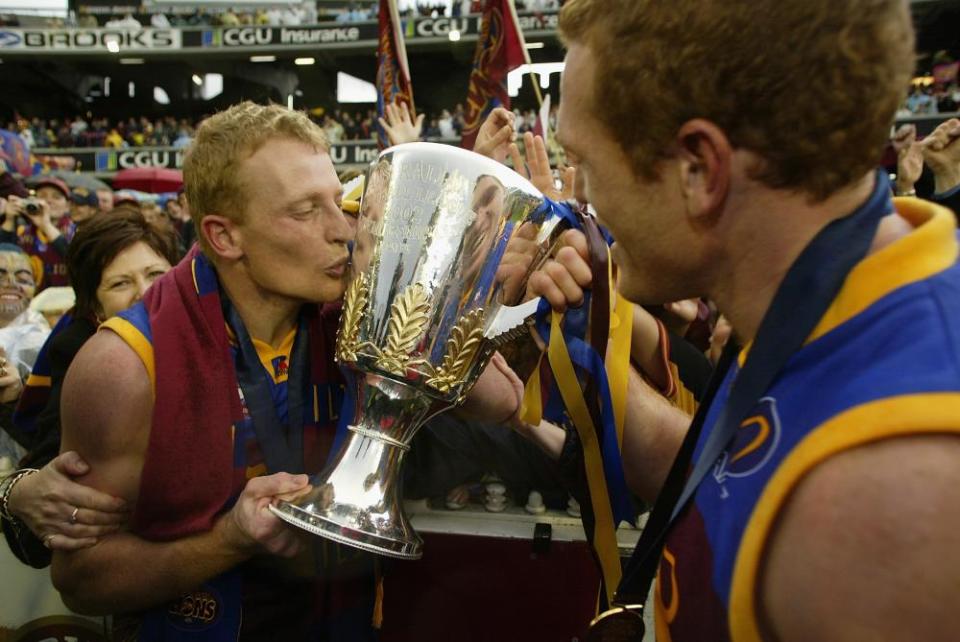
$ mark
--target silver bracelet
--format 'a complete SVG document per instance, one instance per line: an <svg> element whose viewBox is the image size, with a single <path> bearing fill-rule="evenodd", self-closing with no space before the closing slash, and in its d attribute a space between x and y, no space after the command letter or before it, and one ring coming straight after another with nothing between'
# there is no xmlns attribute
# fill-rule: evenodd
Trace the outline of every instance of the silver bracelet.
<svg viewBox="0 0 960 642"><path fill-rule="evenodd" d="M39 469L31 468L26 468L14 472L0 483L0 517L11 522L16 522L16 517L11 514L8 507L11 491L16 484L25 477L39 472Z"/></svg>

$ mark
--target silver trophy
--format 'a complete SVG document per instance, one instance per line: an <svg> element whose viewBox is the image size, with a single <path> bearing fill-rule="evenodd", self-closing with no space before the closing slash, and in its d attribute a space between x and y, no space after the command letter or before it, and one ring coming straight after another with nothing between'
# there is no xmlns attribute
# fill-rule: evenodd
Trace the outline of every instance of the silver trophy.
<svg viewBox="0 0 960 642"><path fill-rule="evenodd" d="M355 403L354 421L348 437L330 465L312 480L307 493L270 507L281 518L314 534L382 555L410 559L421 557L422 541L408 521L401 504L401 465L417 429L432 417L461 403L499 345L524 330L526 318L537 308L537 300L515 307L527 276L540 261L563 226L558 218L552 217L542 194L529 182L502 164L464 149L429 143L409 143L384 150L368 170L352 258L352 277L345 294L335 356L351 378ZM499 272L505 256L515 257L530 256L529 264L513 264L513 276L506 278ZM526 253L514 251L524 245Z"/></svg>

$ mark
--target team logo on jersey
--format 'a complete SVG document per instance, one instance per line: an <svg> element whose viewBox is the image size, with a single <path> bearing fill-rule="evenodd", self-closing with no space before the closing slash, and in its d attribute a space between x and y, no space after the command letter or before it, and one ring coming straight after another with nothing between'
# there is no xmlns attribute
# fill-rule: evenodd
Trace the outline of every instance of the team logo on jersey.
<svg viewBox="0 0 960 642"><path fill-rule="evenodd" d="M775 399L771 397L764 397L760 401L749 418L742 423L731 445L718 460L714 468L713 475L717 482L723 485L727 479L748 477L763 468L776 452L781 436L781 427Z"/></svg>
<svg viewBox="0 0 960 642"><path fill-rule="evenodd" d="M665 545L662 553L657 575L656 590L659 610L658 615L664 618L666 624L672 624L676 618L679 608L679 586L677 577L676 558Z"/></svg>
<svg viewBox="0 0 960 642"><path fill-rule="evenodd" d="M288 358L284 355L281 356L277 357L272 360L272 364L274 369L274 379L279 380L288 376Z"/></svg>
<svg viewBox="0 0 960 642"><path fill-rule="evenodd" d="M178 628L189 630L203 630L216 623L222 612L219 596L211 590L201 590L183 596L168 607L168 616L173 624Z"/></svg>

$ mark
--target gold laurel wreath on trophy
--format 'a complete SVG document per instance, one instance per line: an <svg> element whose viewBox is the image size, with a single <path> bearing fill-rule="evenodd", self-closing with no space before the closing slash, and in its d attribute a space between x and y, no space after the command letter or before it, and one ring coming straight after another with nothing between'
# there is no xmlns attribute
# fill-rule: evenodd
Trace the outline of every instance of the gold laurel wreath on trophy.
<svg viewBox="0 0 960 642"><path fill-rule="evenodd" d="M366 307L368 298L368 276L365 272L352 281L345 295L341 323L337 339L337 359L341 362L355 362L357 358L357 352L361 347L357 341L363 316L362 311Z"/></svg>
<svg viewBox="0 0 960 642"><path fill-rule="evenodd" d="M429 321L430 299L422 285L417 282L406 288L400 296L392 303L388 327L386 346L377 359L377 365L386 371L398 375L405 375L411 360L411 355L415 348Z"/></svg>
<svg viewBox="0 0 960 642"><path fill-rule="evenodd" d="M446 352L439 368L435 368L428 362L421 363L430 375L425 384L443 393L447 393L457 384L465 380L483 341L485 315L483 309L476 309L461 317L452 330L446 345Z"/></svg>
<svg viewBox="0 0 960 642"><path fill-rule="evenodd" d="M387 347L382 351L370 342L358 343L360 325L368 298L368 275L362 274L351 283L345 295L341 327L337 343L337 357L340 362L355 362L360 349L368 349L375 353L378 367L396 375L404 375L411 366L419 366L425 370L427 377L425 384L444 394L466 378L483 341L485 314L481 307L462 316L455 325L445 346L445 354L440 366L436 368L424 359L414 359L413 354L429 319L430 300L421 284L411 284L392 304L388 327Z"/></svg>

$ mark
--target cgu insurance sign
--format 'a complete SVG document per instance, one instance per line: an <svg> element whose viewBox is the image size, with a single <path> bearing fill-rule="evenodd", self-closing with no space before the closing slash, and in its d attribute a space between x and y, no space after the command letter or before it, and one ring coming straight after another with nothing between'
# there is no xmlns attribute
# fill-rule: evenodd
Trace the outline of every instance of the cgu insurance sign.
<svg viewBox="0 0 960 642"><path fill-rule="evenodd" d="M158 168L178 169L182 168L184 150L167 148L155 148L151 149L137 149L113 151L97 151L94 164L96 172L111 172L124 169L153 167Z"/></svg>
<svg viewBox="0 0 960 642"><path fill-rule="evenodd" d="M116 43L121 53L177 49L181 48L181 31L177 29L157 29L153 28L133 29L85 29L81 28L61 29L17 29L0 27L0 51L52 51L86 53L107 53L110 43Z"/></svg>

